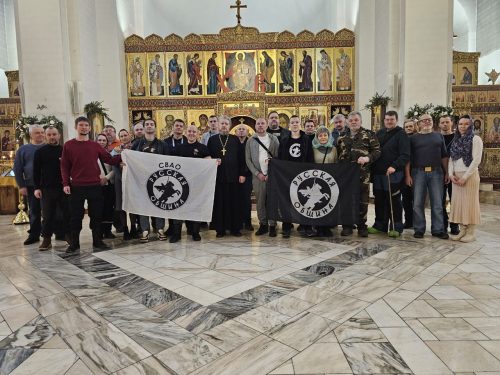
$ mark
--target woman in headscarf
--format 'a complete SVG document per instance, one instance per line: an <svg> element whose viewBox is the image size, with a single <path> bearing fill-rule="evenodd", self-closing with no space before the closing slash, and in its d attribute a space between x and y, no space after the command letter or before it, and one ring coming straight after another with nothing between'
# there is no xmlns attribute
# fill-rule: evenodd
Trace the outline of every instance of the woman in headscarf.
<svg viewBox="0 0 500 375"><path fill-rule="evenodd" d="M334 141L327 127L321 126L316 130L315 138L312 141L314 160L315 163L323 164L328 163L337 163L337 151L335 146L333 145ZM325 226L317 226L317 236L324 237L332 236L332 233L329 227Z"/></svg>
<svg viewBox="0 0 500 375"><path fill-rule="evenodd" d="M475 240L475 227L480 221L479 186L480 180L478 168L481 161L483 146L481 138L474 133L471 117L467 115L460 118L455 133L455 137L451 144L448 171L450 179L453 184L453 192L451 200L450 222L460 223L460 234L449 236L453 240L459 240L462 242L471 242Z"/></svg>

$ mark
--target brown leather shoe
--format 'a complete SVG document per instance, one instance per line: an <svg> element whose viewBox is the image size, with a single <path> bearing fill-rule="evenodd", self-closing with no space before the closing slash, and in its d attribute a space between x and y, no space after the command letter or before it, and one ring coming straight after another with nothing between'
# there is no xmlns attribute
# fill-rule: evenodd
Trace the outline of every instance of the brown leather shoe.
<svg viewBox="0 0 500 375"><path fill-rule="evenodd" d="M39 247L39 251L46 251L52 248L51 239L50 237L44 237L42 242Z"/></svg>

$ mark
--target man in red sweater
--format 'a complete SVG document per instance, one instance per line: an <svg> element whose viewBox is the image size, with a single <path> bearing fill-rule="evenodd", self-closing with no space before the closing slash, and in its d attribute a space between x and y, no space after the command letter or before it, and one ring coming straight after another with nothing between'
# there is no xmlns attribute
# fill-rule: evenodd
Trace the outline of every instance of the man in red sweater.
<svg viewBox="0 0 500 375"><path fill-rule="evenodd" d="M82 222L84 214L84 201L88 201L88 214L90 218L90 227L92 231L93 247L101 250L110 248L102 241L101 230L101 224L104 199L100 182L100 170L96 161L98 160L111 165L118 165L121 161L121 155L113 157L104 149L95 142L88 139L91 129L90 121L84 116L75 119L76 137L64 144L61 161L61 172L64 192L70 196L69 200L71 213L70 226L70 244L65 252L73 252L80 249L79 236L82 226Z"/></svg>

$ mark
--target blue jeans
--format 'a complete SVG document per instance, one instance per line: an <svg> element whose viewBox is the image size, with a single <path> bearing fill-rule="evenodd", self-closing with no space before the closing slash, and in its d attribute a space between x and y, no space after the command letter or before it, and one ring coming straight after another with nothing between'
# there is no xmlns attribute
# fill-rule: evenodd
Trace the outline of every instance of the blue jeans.
<svg viewBox="0 0 500 375"><path fill-rule="evenodd" d="M417 232L425 233L426 226L425 211L425 199L428 191L429 193L431 209L431 233L436 234L444 232L443 211L442 201L444 181L443 172L440 168L431 172L426 172L422 169L412 168L413 190L414 197L413 210L413 221L414 231Z"/></svg>
<svg viewBox="0 0 500 375"><path fill-rule="evenodd" d="M145 231L150 232L151 228L150 227L150 217L140 215L139 218L140 225L141 229L141 231ZM154 225L157 230L162 229L163 231L165 224L165 219L163 218L152 217L151 219L154 220Z"/></svg>

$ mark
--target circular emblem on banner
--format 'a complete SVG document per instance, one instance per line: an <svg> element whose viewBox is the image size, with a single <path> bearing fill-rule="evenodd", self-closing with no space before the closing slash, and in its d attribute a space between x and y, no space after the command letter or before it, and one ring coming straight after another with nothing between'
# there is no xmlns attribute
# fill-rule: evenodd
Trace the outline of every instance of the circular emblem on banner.
<svg viewBox="0 0 500 375"><path fill-rule="evenodd" d="M157 207L166 211L174 210L182 206L186 202L189 195L189 185L185 177L179 172L173 169L161 169L152 174L148 179L147 184L147 191L150 201Z"/></svg>
<svg viewBox="0 0 500 375"><path fill-rule="evenodd" d="M338 185L334 178L329 173L316 169L311 169L298 174L292 181L290 187L290 196L293 207L302 215L312 219L324 217L333 211L337 203L339 195L339 190Z"/></svg>

